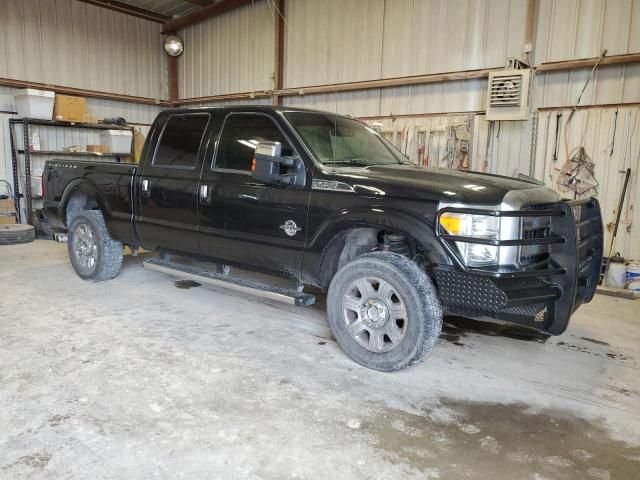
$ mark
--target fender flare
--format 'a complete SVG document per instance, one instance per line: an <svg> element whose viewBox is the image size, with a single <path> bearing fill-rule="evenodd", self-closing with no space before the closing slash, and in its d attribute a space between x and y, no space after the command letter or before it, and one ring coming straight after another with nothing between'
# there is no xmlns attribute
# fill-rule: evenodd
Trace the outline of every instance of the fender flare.
<svg viewBox="0 0 640 480"><path fill-rule="evenodd" d="M342 209L333 213L323 221L313 237L308 242L308 249L317 250L320 246L327 247L337 238L345 232L357 228L378 228L393 231L408 236L418 243L424 250L428 260L432 263L439 264L453 265L452 261L436 237L432 221L413 213L383 206L368 206L351 209Z"/></svg>
<svg viewBox="0 0 640 480"><path fill-rule="evenodd" d="M64 223L65 219L65 215L68 203L72 196L78 193L84 194L91 198L95 199L99 209L105 217L111 217L111 208L98 187L90 181L84 178L79 178L71 181L65 189L58 207L58 212Z"/></svg>

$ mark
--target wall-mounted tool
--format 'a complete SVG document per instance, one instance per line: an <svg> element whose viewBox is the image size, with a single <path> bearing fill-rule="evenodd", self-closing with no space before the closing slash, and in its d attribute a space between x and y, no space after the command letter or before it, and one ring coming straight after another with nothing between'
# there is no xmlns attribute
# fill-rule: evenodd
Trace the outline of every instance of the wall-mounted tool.
<svg viewBox="0 0 640 480"><path fill-rule="evenodd" d="M560 142L560 138L561 120L563 115L560 111L556 115L556 124L554 144L553 154L552 159L555 164L558 160L558 151Z"/></svg>
<svg viewBox="0 0 640 480"><path fill-rule="evenodd" d="M585 91L593 76L595 71L605 57L607 53L607 49L603 49L599 58L593 67L586 81L570 114L567 121L567 125L571 120L573 115L577 109L578 106Z"/></svg>
<svg viewBox="0 0 640 480"><path fill-rule="evenodd" d="M588 194L591 195L597 195L597 188L599 184L594 175L595 165L583 147L581 146L574 149L573 153L562 168L558 180L558 186L562 191L574 191L574 198Z"/></svg>
<svg viewBox="0 0 640 480"><path fill-rule="evenodd" d="M617 108L614 114L613 134L612 136L611 147L609 155L611 157L613 154L614 150L616 133L617 129L617 121L619 112Z"/></svg>

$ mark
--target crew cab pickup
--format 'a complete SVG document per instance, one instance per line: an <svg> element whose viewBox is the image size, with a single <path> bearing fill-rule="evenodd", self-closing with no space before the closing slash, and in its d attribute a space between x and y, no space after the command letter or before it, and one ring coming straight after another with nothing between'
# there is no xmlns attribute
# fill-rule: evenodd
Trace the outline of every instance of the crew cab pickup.
<svg viewBox="0 0 640 480"><path fill-rule="evenodd" d="M260 106L228 106L216 108L166 110L160 113L150 129L139 164L117 164L89 161L51 160L45 165L45 213L52 226L67 229L69 258L78 275L87 280L106 280L116 276L121 266L124 245L158 251L161 255L177 253L217 263L289 277L296 281L296 292L309 285L327 291L327 317L337 342L352 359L367 367L384 371L398 370L415 363L432 350L441 331L443 313L510 322L557 335L566 329L572 312L593 297L600 270L603 236L600 209L596 198L563 201L554 191L532 182L500 176L415 166L371 127L357 120L335 114L301 109Z"/></svg>

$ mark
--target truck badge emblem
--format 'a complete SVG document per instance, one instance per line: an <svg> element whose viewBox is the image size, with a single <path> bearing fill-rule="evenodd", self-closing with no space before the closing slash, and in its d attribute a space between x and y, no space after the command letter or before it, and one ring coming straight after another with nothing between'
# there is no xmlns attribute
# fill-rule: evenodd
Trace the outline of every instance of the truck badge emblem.
<svg viewBox="0 0 640 480"><path fill-rule="evenodd" d="M283 229L286 234L290 236L293 236L298 232L302 230L302 228L298 227L296 223L292 220L287 220L284 224L279 226L279 228Z"/></svg>

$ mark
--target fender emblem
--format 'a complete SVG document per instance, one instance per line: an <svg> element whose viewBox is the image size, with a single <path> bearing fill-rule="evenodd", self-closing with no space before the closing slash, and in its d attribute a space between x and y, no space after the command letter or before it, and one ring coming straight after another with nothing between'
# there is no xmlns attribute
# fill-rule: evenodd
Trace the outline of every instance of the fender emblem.
<svg viewBox="0 0 640 480"><path fill-rule="evenodd" d="M296 223L292 220L287 220L284 224L279 226L280 229L284 230L285 233L289 236L293 236L298 232L302 230L302 228L298 227Z"/></svg>

